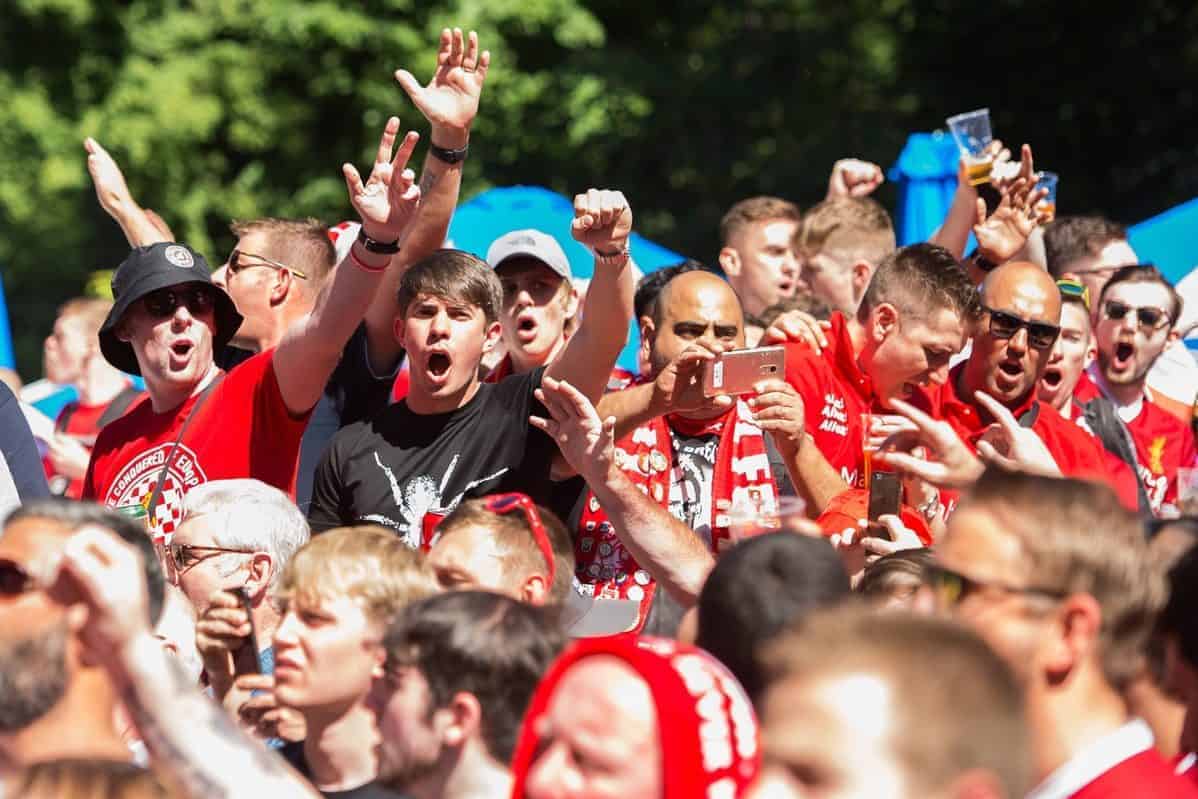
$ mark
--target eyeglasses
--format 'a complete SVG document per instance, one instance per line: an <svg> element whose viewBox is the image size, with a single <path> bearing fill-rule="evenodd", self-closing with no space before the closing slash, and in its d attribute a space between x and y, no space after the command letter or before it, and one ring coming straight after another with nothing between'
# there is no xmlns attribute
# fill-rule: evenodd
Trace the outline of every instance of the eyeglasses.
<svg viewBox="0 0 1198 799"><path fill-rule="evenodd" d="M230 548L186 545L188 544L169 543L165 546L168 561L178 573L183 573L197 562L203 559L193 553L200 552L251 554L252 550Z"/></svg>
<svg viewBox="0 0 1198 799"><path fill-rule="evenodd" d="M213 311L215 303L215 295L212 289L198 286L159 289L143 297L143 303L148 313L155 317L164 319L173 316L179 306L184 305L194 317Z"/></svg>
<svg viewBox="0 0 1198 799"><path fill-rule="evenodd" d="M983 306L990 318L989 331L995 337L1003 339L1009 339L1015 336L1021 328L1026 328L1028 332L1028 344L1035 349L1048 349L1052 347L1058 337L1060 329L1057 325L1026 320L1006 312L996 310Z"/></svg>
<svg viewBox="0 0 1198 799"><path fill-rule="evenodd" d="M0 597L14 598L29 590L33 585L35 581L22 566L11 560L0 560Z"/></svg>
<svg viewBox="0 0 1198 799"><path fill-rule="evenodd" d="M234 249L228 259L227 266L229 274L234 275L247 268L267 266L285 270L289 272L299 279L307 279L307 275L301 271L290 267L282 263L266 257ZM264 263L243 263L242 258L253 258Z"/></svg>
<svg viewBox="0 0 1198 799"><path fill-rule="evenodd" d="M953 608L968 596L988 588L1012 594L1045 596L1050 598L1061 599L1069 594L1064 591L1031 587L1020 587L997 581L984 581L971 578L938 564L932 564L926 567L926 573L941 608Z"/></svg>
<svg viewBox="0 0 1198 799"><path fill-rule="evenodd" d="M1122 321L1129 312L1134 312L1139 327L1146 328L1154 331L1170 323L1169 313L1161 309L1152 307L1134 307L1116 300L1108 300L1103 307L1103 314L1105 318L1114 321Z"/></svg>
<svg viewBox="0 0 1198 799"><path fill-rule="evenodd" d="M1088 288L1078 280L1066 278L1057 281L1057 285L1060 293L1063 299L1073 299L1079 301L1088 311L1090 308L1090 301Z"/></svg>
<svg viewBox="0 0 1198 799"><path fill-rule="evenodd" d="M536 507L527 495L519 493L506 493L490 496L485 499L484 506L487 510L497 514L507 514L519 511L523 513L537 545L547 565L548 570L547 583L552 585L556 574L556 565L551 544Z"/></svg>

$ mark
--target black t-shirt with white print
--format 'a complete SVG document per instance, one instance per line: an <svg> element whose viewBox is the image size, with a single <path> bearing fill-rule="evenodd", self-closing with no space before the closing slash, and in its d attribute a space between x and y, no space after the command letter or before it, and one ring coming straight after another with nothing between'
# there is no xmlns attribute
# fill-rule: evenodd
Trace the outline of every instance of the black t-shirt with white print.
<svg viewBox="0 0 1198 799"><path fill-rule="evenodd" d="M337 433L317 469L309 518L313 533L348 524L377 523L394 530L412 547L419 546L424 514L428 511L449 512L465 499L501 492L521 491L540 504L548 504L553 488L548 472L557 447L551 439L528 424L529 414L546 415L544 407L534 398L534 390L540 386L544 368L524 374L512 375L495 384L484 383L466 405L449 413L429 415L413 414L405 401L388 407L370 419L347 426Z"/></svg>

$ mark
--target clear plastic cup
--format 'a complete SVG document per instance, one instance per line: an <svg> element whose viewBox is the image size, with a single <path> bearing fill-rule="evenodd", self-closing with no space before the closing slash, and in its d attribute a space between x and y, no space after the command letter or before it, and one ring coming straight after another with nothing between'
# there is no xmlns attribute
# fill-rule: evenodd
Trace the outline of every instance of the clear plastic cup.
<svg viewBox="0 0 1198 799"><path fill-rule="evenodd" d="M969 180L970 184L975 186L989 182L993 158L987 149L993 140L988 107L949 117L946 122L962 156L966 160Z"/></svg>

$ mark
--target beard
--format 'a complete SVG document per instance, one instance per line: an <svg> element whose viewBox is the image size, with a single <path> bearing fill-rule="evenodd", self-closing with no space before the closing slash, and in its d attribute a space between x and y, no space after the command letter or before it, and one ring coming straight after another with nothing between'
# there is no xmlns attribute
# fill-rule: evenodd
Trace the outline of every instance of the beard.
<svg viewBox="0 0 1198 799"><path fill-rule="evenodd" d="M404 757L398 762L388 762L385 752L382 757L379 766L378 782L386 789L402 793L409 793L410 787L438 771L440 758L439 753L423 757L410 751L404 753Z"/></svg>
<svg viewBox="0 0 1198 799"><path fill-rule="evenodd" d="M0 642L0 733L16 732L28 726L49 712L61 699L66 691L68 680L66 656L67 628L62 624L36 635Z"/></svg>

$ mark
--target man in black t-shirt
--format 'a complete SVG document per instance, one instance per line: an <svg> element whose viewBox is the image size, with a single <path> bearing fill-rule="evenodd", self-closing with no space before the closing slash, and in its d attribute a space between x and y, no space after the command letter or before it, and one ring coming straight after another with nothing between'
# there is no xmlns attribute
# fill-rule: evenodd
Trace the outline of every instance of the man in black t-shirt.
<svg viewBox="0 0 1198 799"><path fill-rule="evenodd" d="M421 545L424 515L450 512L462 499L517 490L546 505L551 487L551 466L557 450L552 441L529 427L528 416L546 414L533 395L545 374L570 383L593 401L599 399L625 338L632 307L631 282L620 278L629 265L628 237L633 223L631 211L621 192L592 190L576 196L572 235L595 253L594 277L588 296L587 313L561 357L547 366L488 385L479 381L479 363L499 339L502 290L496 275L482 260L461 251L442 250L412 266L402 277L398 294L400 314L395 324L396 339L409 355L410 385L406 400L338 433L318 468L309 516L313 532L365 520L395 529L411 547Z"/></svg>

